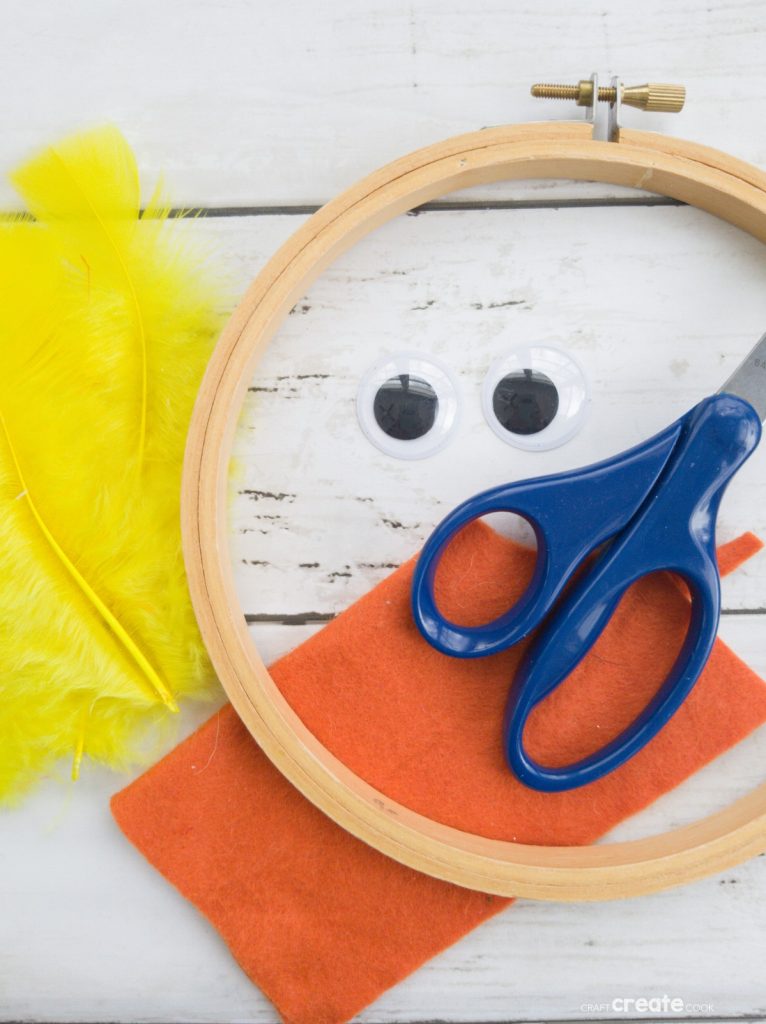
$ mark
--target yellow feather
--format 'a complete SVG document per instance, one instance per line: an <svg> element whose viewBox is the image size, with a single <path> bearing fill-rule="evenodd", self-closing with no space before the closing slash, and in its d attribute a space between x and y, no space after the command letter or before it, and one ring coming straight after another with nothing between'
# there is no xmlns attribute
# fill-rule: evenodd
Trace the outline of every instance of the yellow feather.
<svg viewBox="0 0 766 1024"><path fill-rule="evenodd" d="M116 128L103 128L63 141L19 169L12 178L37 221L17 219L0 225L0 579L0 802L12 799L61 756L70 756L75 777L83 755L119 768L137 758L145 728L160 723L181 697L202 697L211 690L212 675L191 611L180 548L179 487L185 435L195 394L220 323L218 289L210 284L210 274L156 203L141 217L138 174L131 150Z"/></svg>

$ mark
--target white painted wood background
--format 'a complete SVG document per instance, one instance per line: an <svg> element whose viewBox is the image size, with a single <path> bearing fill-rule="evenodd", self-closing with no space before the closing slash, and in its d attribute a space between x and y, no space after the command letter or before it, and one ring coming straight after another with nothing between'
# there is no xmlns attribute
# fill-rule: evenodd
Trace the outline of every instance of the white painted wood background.
<svg viewBox="0 0 766 1024"><path fill-rule="evenodd" d="M448 506L481 486L603 457L652 433L720 383L766 327L766 266L760 244L688 207L650 205L643 196L597 185L540 182L495 186L470 194L475 206L403 216L365 241L322 276L288 320L253 381L238 436L239 476L232 488L232 558L255 640L271 658L294 646L413 552ZM233 0L77 0L3 0L3 59L0 65L0 152L4 169L65 131L110 119L123 127L150 181L162 169L178 204L204 207L211 215L184 227L214 244L237 292L307 215L303 207L320 203L383 162L430 141L487 124L570 115L567 106L534 104L527 91L534 78L577 79L595 69L631 80L670 79L688 84L688 109L675 118L626 112L624 121L704 141L766 166L764 38L766 3L604 5L486 0L475 9L447 0L237 2ZM76 787L48 783L18 811L0 816L0 1020L58 1021L275 1021L275 1011L237 968L211 927L135 853L113 824L106 801L126 780L88 769ZM364 1022L578 1020L612 1014L581 1009L620 997L670 995L684 1000L686 1017L766 1019L766 857L673 893L606 905L560 906L522 901L413 975L362 1015ZM593 416L576 440L552 453L529 455L503 445L482 421L477 394L484 369L509 345L547 339L576 352L593 382ZM404 349L440 355L459 375L464 407L460 431L446 451L424 463L394 463L369 446L356 427L353 404L358 377L380 353ZM622 837L664 829L722 805L764 777L766 735L757 735L619 831ZM766 675L766 556L760 556L726 582L722 636L757 670ZM751 527L766 537L766 449L757 453L733 484L722 511L721 538ZM186 712L181 735L208 713ZM0 207L14 206L11 189L2 185Z"/></svg>

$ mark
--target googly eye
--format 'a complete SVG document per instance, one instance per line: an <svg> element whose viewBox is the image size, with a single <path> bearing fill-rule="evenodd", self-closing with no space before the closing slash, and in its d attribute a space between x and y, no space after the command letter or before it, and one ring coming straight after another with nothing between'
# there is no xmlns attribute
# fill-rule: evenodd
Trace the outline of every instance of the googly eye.
<svg viewBox="0 0 766 1024"><path fill-rule="evenodd" d="M574 436L585 420L590 402L589 386L582 367L571 355L557 348L540 345L518 347L491 365L482 385L482 405L485 417L494 432L507 443L526 450L548 450L564 444Z"/></svg>
<svg viewBox="0 0 766 1024"><path fill-rule="evenodd" d="M419 459L437 453L447 442L458 418L458 389L453 376L446 366L431 357L407 353L399 353L380 360L367 371L360 382L357 397L357 415L363 434L381 451L400 459Z"/></svg>

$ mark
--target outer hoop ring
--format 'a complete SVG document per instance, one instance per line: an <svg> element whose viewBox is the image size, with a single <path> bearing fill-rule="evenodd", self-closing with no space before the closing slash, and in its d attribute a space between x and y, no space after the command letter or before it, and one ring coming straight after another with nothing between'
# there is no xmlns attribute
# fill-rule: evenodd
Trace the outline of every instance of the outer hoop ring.
<svg viewBox="0 0 766 1024"><path fill-rule="evenodd" d="M451 138L408 154L362 180L319 210L278 250L255 280L225 328L207 368L190 425L182 490L182 534L191 594L200 629L221 682L238 713L267 756L302 793L343 828L389 856L417 870L463 886L496 894L554 900L595 900L624 897L663 889L720 871L766 849L766 782L718 813L677 830L631 842L585 847L544 847L492 840L445 826L396 803L351 772L309 732L279 692L250 639L236 597L228 550L226 503L228 466L238 412L257 359L296 301L329 263L371 230L399 214L450 191L499 180L540 177L592 180L647 189L700 207L766 242L766 173L716 150L658 134L623 130L617 143L593 141L588 125L553 122L496 127Z"/></svg>

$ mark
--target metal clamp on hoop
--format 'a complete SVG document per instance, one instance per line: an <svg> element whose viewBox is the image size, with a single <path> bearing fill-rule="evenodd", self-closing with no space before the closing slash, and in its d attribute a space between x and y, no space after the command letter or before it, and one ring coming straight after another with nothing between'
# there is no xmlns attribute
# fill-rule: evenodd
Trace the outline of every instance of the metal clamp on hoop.
<svg viewBox="0 0 766 1024"><path fill-rule="evenodd" d="M540 83L531 86L531 96L547 99L574 100L578 106L585 106L585 120L593 125L593 138L616 142L619 136L621 109L623 104L647 111L676 113L682 111L685 101L685 86L665 83L649 83L638 86L625 87L619 77L612 77L608 87L599 87L598 74L594 72L588 79L580 80L577 85L567 85ZM599 116L599 103L608 103L606 120Z"/></svg>

